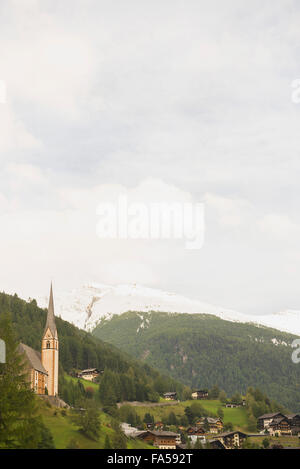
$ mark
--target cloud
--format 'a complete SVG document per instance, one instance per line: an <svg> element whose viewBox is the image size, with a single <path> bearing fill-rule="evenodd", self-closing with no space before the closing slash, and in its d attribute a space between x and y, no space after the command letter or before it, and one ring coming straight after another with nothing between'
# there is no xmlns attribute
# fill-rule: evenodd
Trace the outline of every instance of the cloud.
<svg viewBox="0 0 300 469"><path fill-rule="evenodd" d="M66 287L84 280L149 283L237 309L271 311L291 301L298 307L298 287L290 272L297 278L300 272L299 249L299 119L300 108L291 101L291 83L300 76L298 53L300 8L297 1L287 0L284 5L273 1L242 3L237 0L176 2L102 1L88 0L84 2L27 0L1 3L0 36L2 54L0 77L7 85L7 104L0 104L0 206L3 273L0 279L3 289L23 289L32 296L41 292L47 275L53 275ZM206 202L207 235L203 249L196 253L187 252L176 242L125 242L99 241L95 229L97 218L96 208L100 201L115 199L119 192L144 201L169 200Z"/></svg>

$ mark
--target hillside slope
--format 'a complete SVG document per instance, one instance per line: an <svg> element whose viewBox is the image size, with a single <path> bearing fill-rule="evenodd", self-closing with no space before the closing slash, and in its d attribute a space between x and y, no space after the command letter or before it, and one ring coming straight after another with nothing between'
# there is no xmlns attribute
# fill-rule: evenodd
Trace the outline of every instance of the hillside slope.
<svg viewBox="0 0 300 469"><path fill-rule="evenodd" d="M124 395L124 399L135 400L150 400L156 392L156 381L165 391L176 389L179 393L183 390L183 386L168 377L163 377L156 370L144 363L140 363L124 353L119 351L113 346L102 341L88 333L77 328L66 321L56 317L56 323L59 339L59 357L62 377L64 371L69 373L76 369L95 367L101 370L110 370L126 381L130 390L130 396ZM0 292L0 314L10 311L18 342L22 342L40 351L41 339L46 320L46 311L38 307L35 300L27 302L21 299L16 295L12 296Z"/></svg>
<svg viewBox="0 0 300 469"><path fill-rule="evenodd" d="M164 373L168 373L176 379L195 388L209 388L216 383L230 395L237 391L244 392L248 386L257 386L270 396L291 409L299 412L300 392L300 366L293 363L291 359L293 335L264 327L226 321L211 315L193 314L174 314L153 312L147 313L129 312L120 316L116 315L109 320L104 320L93 330L95 335L108 341L134 356L144 360Z"/></svg>

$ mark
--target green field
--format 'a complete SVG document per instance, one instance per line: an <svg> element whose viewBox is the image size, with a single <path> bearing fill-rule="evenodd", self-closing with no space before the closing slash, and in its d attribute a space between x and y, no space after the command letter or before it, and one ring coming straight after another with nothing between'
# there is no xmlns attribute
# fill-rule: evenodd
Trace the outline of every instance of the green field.
<svg viewBox="0 0 300 469"><path fill-rule="evenodd" d="M249 442L257 444L261 446L262 445L262 441L266 438L270 441L270 446L275 445L281 445L284 447L300 447L300 441L298 437L289 436L273 437L267 436L264 436L260 437L253 437L249 438Z"/></svg>
<svg viewBox="0 0 300 469"><path fill-rule="evenodd" d="M134 407L138 415L143 419L145 413L151 413L154 417L155 421L160 421L163 417L167 416L170 412L174 412L177 417L183 416L185 407L189 406L196 402L200 402L203 407L204 408L211 413L216 415L218 407L222 407L224 414L224 419L223 421L225 424L231 422L234 426L234 428L239 429L246 431L248 428L248 420L245 408L241 407L232 409L230 408L226 408L222 405L220 401L216 400L204 400L198 401L190 400L192 401L187 401L176 403L174 405L158 406L154 407L150 406L136 406Z"/></svg>
<svg viewBox="0 0 300 469"><path fill-rule="evenodd" d="M76 384L78 380L79 381L82 383L85 389L90 387L90 388L94 389L95 392L98 391L99 386L100 385L93 382L88 381L80 378L71 377L71 376L65 373L64 377L66 380L67 381L74 381L72 382Z"/></svg>

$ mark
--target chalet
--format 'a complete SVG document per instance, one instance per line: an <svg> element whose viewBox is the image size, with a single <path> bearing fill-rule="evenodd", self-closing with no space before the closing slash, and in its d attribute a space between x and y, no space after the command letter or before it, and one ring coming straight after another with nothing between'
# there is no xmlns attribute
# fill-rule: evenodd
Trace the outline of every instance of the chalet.
<svg viewBox="0 0 300 469"><path fill-rule="evenodd" d="M275 418L284 417L286 416L281 413L282 412L278 412L274 413L270 413L264 414L262 416L258 417L258 428L261 430L268 429L271 423Z"/></svg>
<svg viewBox="0 0 300 469"><path fill-rule="evenodd" d="M208 397L208 391L206 390L197 390L192 393L192 399L199 400L203 399L207 399Z"/></svg>
<svg viewBox="0 0 300 469"><path fill-rule="evenodd" d="M208 442L210 449L226 449L224 445L220 440L216 439L212 440L208 440Z"/></svg>
<svg viewBox="0 0 300 469"><path fill-rule="evenodd" d="M292 425L291 430L292 437L293 436L298 436L300 439L300 426L298 427L294 426L294 428Z"/></svg>
<svg viewBox="0 0 300 469"><path fill-rule="evenodd" d="M233 432L228 432L219 434L217 438L217 440L221 442L225 449L230 449L241 448L242 445L248 436L244 433L239 431L231 431Z"/></svg>
<svg viewBox="0 0 300 469"><path fill-rule="evenodd" d="M204 417L205 418L201 418L196 424L197 426L207 427L208 432L214 434L216 434L222 431L223 427L223 423L221 419L220 418Z"/></svg>
<svg viewBox="0 0 300 469"><path fill-rule="evenodd" d="M179 434L173 432L165 431L154 431L147 430L149 431L141 432L137 437L143 440L152 444L160 449L176 449L176 446L181 443L181 438Z"/></svg>
<svg viewBox="0 0 300 469"><path fill-rule="evenodd" d="M166 392L168 393L164 393L164 398L167 400L177 400L177 393L175 392Z"/></svg>
<svg viewBox="0 0 300 469"><path fill-rule="evenodd" d="M290 423L291 427L300 427L300 414L294 413L296 414L290 414L285 416L288 418L288 419Z"/></svg>
<svg viewBox="0 0 300 469"><path fill-rule="evenodd" d="M154 429L157 430L161 430L165 427L164 426L163 422L159 421L160 422L156 422L154 425Z"/></svg>
<svg viewBox="0 0 300 469"><path fill-rule="evenodd" d="M271 436L276 436L276 435L280 436L284 436L291 435L291 426L288 418L279 416L275 417L269 425L268 430Z"/></svg>
<svg viewBox="0 0 300 469"><path fill-rule="evenodd" d="M186 431L188 436L201 436L205 434L206 433L203 427L195 426L191 426L193 427L189 427Z"/></svg>
<svg viewBox="0 0 300 469"><path fill-rule="evenodd" d="M91 369L87 369L80 371L77 375L77 377L80 378L93 382L99 376L100 372L97 368L89 368Z"/></svg>

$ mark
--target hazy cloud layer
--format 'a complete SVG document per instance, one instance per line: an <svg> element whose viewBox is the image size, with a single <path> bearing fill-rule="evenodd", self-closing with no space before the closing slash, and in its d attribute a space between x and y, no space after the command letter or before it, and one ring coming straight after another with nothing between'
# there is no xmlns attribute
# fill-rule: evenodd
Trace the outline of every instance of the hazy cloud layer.
<svg viewBox="0 0 300 469"><path fill-rule="evenodd" d="M300 106L292 101L292 81L300 77L300 8L297 0L241 2L237 0L189 1L74 1L3 0L0 7L0 80L5 80L7 89L6 104L0 104L0 221L1 289L32 296L45 293L51 276L62 290L88 280L103 282L135 282L168 289L245 312L269 312L287 308L300 309L298 281L300 270L299 234ZM96 237L97 204L119 190L124 193L131 191L149 199L153 193L163 198L206 203L206 235L204 247L198 251L189 251L178 241L102 241Z"/></svg>

